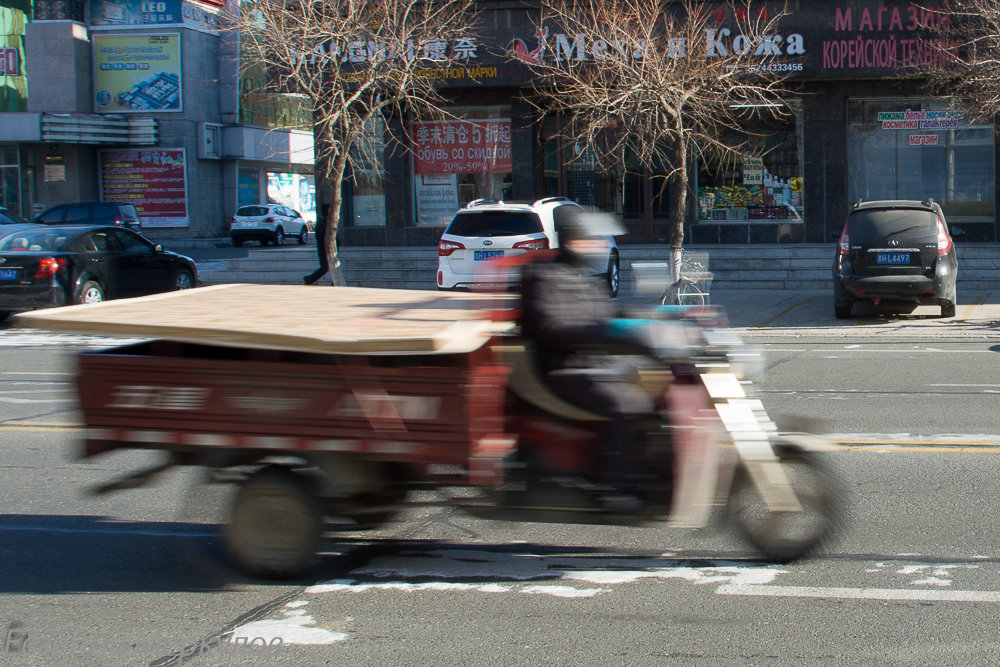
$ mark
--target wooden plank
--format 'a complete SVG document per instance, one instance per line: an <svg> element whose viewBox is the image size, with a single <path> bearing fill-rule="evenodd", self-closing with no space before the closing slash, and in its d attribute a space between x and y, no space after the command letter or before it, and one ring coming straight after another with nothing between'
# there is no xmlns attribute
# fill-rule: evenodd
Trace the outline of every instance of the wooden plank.
<svg viewBox="0 0 1000 667"><path fill-rule="evenodd" d="M485 312L510 303L508 295L344 287L243 284L228 284L142 297L20 313L15 320L21 326L95 334L160 338L232 346L344 354L382 354L468 352L478 348L506 324L487 321Z"/></svg>

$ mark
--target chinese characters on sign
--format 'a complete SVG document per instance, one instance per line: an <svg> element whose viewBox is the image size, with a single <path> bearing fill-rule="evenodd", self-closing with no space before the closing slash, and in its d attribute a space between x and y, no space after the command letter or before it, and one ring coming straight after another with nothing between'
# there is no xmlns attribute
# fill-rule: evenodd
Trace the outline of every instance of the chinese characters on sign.
<svg viewBox="0 0 1000 667"><path fill-rule="evenodd" d="M414 168L416 174L481 173L505 173L511 171L511 120L489 120L471 121L457 120L450 121L413 122L414 154Z"/></svg>
<svg viewBox="0 0 1000 667"><path fill-rule="evenodd" d="M134 203L145 227L165 227L188 226L185 157L185 149L146 149L142 150L123 150L101 151L101 174L102 196L104 200Z"/></svg>

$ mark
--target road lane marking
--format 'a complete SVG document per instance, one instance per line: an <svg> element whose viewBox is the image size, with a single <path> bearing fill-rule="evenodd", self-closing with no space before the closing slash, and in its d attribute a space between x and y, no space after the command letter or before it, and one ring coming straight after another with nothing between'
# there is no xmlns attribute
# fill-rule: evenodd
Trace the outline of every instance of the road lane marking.
<svg viewBox="0 0 1000 667"><path fill-rule="evenodd" d="M958 322L954 325L953 329L960 329L965 325L973 310L984 301L984 297L980 296L975 299L971 304L967 306L960 317Z"/></svg>
<svg viewBox="0 0 1000 667"><path fill-rule="evenodd" d="M772 323L787 314L793 310L802 306L820 297L822 295L815 295L789 307L762 323L752 328L759 329L765 328Z"/></svg>
<svg viewBox="0 0 1000 667"><path fill-rule="evenodd" d="M716 589L718 595L743 596L815 598L830 599L851 599L897 601L930 601L1000 603L1000 591L897 589L824 587L784 586L744 584L725 584Z"/></svg>

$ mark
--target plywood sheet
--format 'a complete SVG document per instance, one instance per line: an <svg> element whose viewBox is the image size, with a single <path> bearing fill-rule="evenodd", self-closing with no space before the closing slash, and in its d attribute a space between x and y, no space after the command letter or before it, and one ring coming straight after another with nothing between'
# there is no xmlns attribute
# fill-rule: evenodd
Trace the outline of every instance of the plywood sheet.
<svg viewBox="0 0 1000 667"><path fill-rule="evenodd" d="M107 302L20 313L15 320L22 326L83 333L158 338L231 346L297 350L322 353L371 354L470 352L485 343L491 335L510 325L489 321L486 312L511 304L507 295L348 287L228 284Z"/></svg>

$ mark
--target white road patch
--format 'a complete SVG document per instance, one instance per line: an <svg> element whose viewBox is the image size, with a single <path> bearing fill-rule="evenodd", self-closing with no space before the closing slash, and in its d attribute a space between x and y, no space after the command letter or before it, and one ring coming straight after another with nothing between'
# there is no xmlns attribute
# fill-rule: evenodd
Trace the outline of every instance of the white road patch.
<svg viewBox="0 0 1000 667"><path fill-rule="evenodd" d="M723 561L711 561L706 565L679 565L669 556L662 559L645 559L544 556L527 553L495 552L471 549L440 549L427 552L411 552L376 559L351 573L360 578L335 580L321 583L306 589L307 594L348 592L361 593L380 590L393 590L410 592L437 591L545 594L565 598L587 598L609 590L607 586L632 583L642 579L678 579L698 584L736 583L741 584L770 584L778 575L788 571L771 566L746 565ZM576 582L597 585L601 588L575 586ZM523 584L540 580L557 583ZM389 580L372 582L371 578Z"/></svg>
<svg viewBox="0 0 1000 667"><path fill-rule="evenodd" d="M1000 603L1000 591L944 590L814 587L759 585L743 585L727 584L717 588L716 593L720 595L841 599L857 599L895 601L938 601Z"/></svg>
<svg viewBox="0 0 1000 667"><path fill-rule="evenodd" d="M288 609L281 612L283 618L254 621L237 627L233 630L232 639L245 638L249 641L262 637L269 645L280 638L280 645L293 644L326 645L343 641L349 638L347 633L335 632L316 626L315 620L302 609Z"/></svg>
<svg viewBox="0 0 1000 667"><path fill-rule="evenodd" d="M545 594L558 597L573 598L592 597L603 592L609 592L609 589L592 588L584 589L579 589L569 586L543 585L533 585L525 588L520 592L528 594Z"/></svg>

